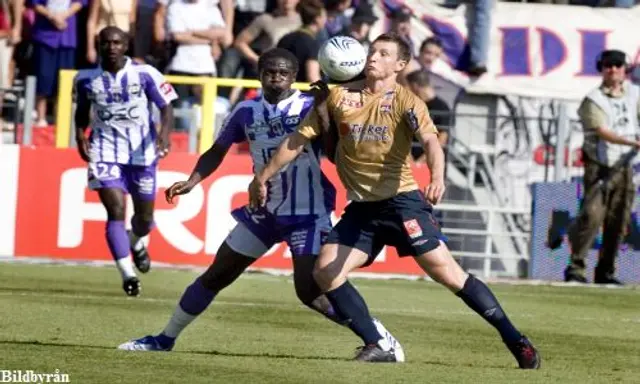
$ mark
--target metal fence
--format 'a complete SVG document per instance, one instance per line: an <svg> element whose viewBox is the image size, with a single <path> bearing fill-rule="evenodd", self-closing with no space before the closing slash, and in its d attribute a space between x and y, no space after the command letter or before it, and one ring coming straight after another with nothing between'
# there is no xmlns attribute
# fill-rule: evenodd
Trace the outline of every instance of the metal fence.
<svg viewBox="0 0 640 384"><path fill-rule="evenodd" d="M3 99L2 108L2 116L10 118L4 122L9 123L11 127L11 131L6 130L2 127L4 132L1 142L6 143L17 143L21 142L26 145L31 145L32 141L33 117L33 112L35 104L36 92L36 78L32 76L28 76L22 84L7 88L0 88L0 95ZM21 132L22 137L17 136Z"/></svg>

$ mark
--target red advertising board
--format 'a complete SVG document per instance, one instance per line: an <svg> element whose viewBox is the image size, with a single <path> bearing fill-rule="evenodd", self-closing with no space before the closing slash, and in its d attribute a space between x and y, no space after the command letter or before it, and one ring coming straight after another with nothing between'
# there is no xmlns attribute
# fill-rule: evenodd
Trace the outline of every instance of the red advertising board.
<svg viewBox="0 0 640 384"><path fill-rule="evenodd" d="M111 260L104 234L106 214L95 193L87 189L86 166L73 149L20 148L15 233L15 255L26 257L50 257L60 259L91 260ZM174 182L187 179L198 156L182 153L174 153L161 161L158 174L158 189L155 218L156 226L149 236L149 251L155 261L174 264L207 266L211 262L217 249L236 222L230 215L230 210L247 202L246 188L252 177L251 159L245 154L229 154L218 171L189 194L181 197L175 205L166 204L163 197L164 189ZM387 248L373 265L362 271L395 274L423 274L410 259L400 259L393 248ZM291 269L291 261L286 245L280 243L256 263L256 268ZM333 165L327 162L322 168L338 190L336 219L340 216L346 204L346 194L337 177ZM422 185L429 178L426 166L413 170ZM131 207L128 203L128 215Z"/></svg>

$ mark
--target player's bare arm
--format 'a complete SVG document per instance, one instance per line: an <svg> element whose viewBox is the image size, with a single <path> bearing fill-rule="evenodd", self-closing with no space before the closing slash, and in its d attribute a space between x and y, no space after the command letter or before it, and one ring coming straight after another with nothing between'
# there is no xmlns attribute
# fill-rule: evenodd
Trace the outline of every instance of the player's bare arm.
<svg viewBox="0 0 640 384"><path fill-rule="evenodd" d="M173 108L171 104L168 104L161 108L160 107L161 123L161 129L157 138L156 144L159 157L163 158L169 153L170 147L170 134L173 130L174 119Z"/></svg>
<svg viewBox="0 0 640 384"><path fill-rule="evenodd" d="M292 162L303 150L304 146L308 144L310 140L297 131L290 135L281 143L276 152L267 165L254 178L249 187L250 205L255 208L265 205L267 191L266 186L266 182L288 164Z"/></svg>
<svg viewBox="0 0 640 384"><path fill-rule="evenodd" d="M77 105L74 117L74 119L76 130L76 142L79 154L82 159L87 162L90 162L89 153L89 143L85 133L89 125L90 117L90 102L82 95L78 95L77 100Z"/></svg>
<svg viewBox="0 0 640 384"><path fill-rule="evenodd" d="M187 194L197 185L217 170L228 152L230 146L218 143L214 143L207 151L200 156L188 180L174 183L172 186L165 191L165 198L168 203L173 204L175 196Z"/></svg>
<svg viewBox="0 0 640 384"><path fill-rule="evenodd" d="M435 205L440 202L445 192L444 177L444 170L445 164L443 151L436 133L418 131L417 136L423 146L426 158L427 165L429 169L431 178L429 185L425 189L425 196L429 202Z"/></svg>

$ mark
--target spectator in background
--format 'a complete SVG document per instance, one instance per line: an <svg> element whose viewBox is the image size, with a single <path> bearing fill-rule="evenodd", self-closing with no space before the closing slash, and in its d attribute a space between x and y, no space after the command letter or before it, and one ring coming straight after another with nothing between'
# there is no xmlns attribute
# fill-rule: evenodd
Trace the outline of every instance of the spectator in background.
<svg viewBox="0 0 640 384"><path fill-rule="evenodd" d="M401 38L409 45L412 57L415 55L415 48L412 40L410 35L411 29L411 20L412 14L410 10L403 7L401 7L392 12L391 17L390 15L391 23L390 32L396 33Z"/></svg>
<svg viewBox="0 0 640 384"><path fill-rule="evenodd" d="M259 16L274 11L277 7L276 0L238 0L234 9L233 28L233 36L237 36ZM218 71L219 77L228 78L244 77L246 73L252 73L254 65L245 59L240 51L232 45L224 50L221 58L218 63ZM231 104L235 104L240 95L242 88L238 87L232 88L226 87L222 87L218 90L220 96L230 101ZM258 38L251 45L254 50L259 50L261 45Z"/></svg>
<svg viewBox="0 0 640 384"><path fill-rule="evenodd" d="M379 18L374 13L372 5L366 1L362 1L357 7L351 19L351 23L347 26L343 32L344 35L350 36L359 41L364 47L368 51L371 42L370 41L369 34L371 27Z"/></svg>
<svg viewBox="0 0 640 384"><path fill-rule="evenodd" d="M425 70L418 70L408 74L406 77L408 88L422 100L426 103L428 109L431 117L438 130L438 139L445 153L445 163L447 154L447 145L449 137L449 130L451 123L451 112L449 106L441 99L437 97L434 89L430 84L429 73ZM414 145L412 148L412 155L416 163L424 164L426 160L426 156L421 145Z"/></svg>
<svg viewBox="0 0 640 384"><path fill-rule="evenodd" d="M317 36L320 31L325 27L326 19L326 13L321 0L301 0L296 8L302 20L302 28L286 35L278 42L277 47L286 49L295 55L300 66L298 70L296 81L301 82L314 82L321 79L320 66L317 59L320 46Z"/></svg>
<svg viewBox="0 0 640 384"><path fill-rule="evenodd" d="M176 45L174 39L167 34L167 14L168 6L178 0L157 0L156 8L154 12L153 21L153 29L154 55L157 60L156 66L164 68L175 54ZM228 47L233 43L234 7L234 0L207 0L208 5L218 8L221 13L226 27L224 36L220 41L222 49ZM213 52L218 49L212 47Z"/></svg>
<svg viewBox="0 0 640 384"><path fill-rule="evenodd" d="M146 63L150 64L154 64L153 56L153 17L157 1L155 0L136 0L137 5L136 10L135 24L132 31L133 43L133 57L140 59Z"/></svg>
<svg viewBox="0 0 640 384"><path fill-rule="evenodd" d="M327 14L327 19L325 27L320 32L318 35L318 40L322 43L330 38L343 33L350 23L350 15L349 15L351 0L325 0L325 6Z"/></svg>
<svg viewBox="0 0 640 384"><path fill-rule="evenodd" d="M4 93L2 89L10 87L9 79L10 79L9 75L10 65L12 54L12 48L10 43L11 33L11 29L10 16L11 12L8 0L0 0L0 130L4 130L4 122L2 118L3 103Z"/></svg>
<svg viewBox="0 0 640 384"><path fill-rule="evenodd" d="M98 32L108 26L114 26L128 33L135 31L135 25L137 6L137 0L90 0L88 20L86 29L87 33L86 40L87 47L86 56L87 62L93 64L97 65L98 61L97 46L97 40ZM130 42L128 55L132 56L133 45L130 38Z"/></svg>
<svg viewBox="0 0 640 384"><path fill-rule="evenodd" d="M73 69L75 65L75 52L77 44L77 37L76 14L85 5L84 0L73 0L62 2L55 0L29 0L27 4L35 10L36 15L33 30L34 54L34 69L37 80L36 90L37 94L36 109L37 114L36 127L47 126L47 101L57 93L58 72L62 69Z"/></svg>
<svg viewBox="0 0 640 384"><path fill-rule="evenodd" d="M243 56L252 66L252 74L245 74L245 77L256 77L259 54L276 46L277 42L285 35L301 27L302 21L296 9L299 0L278 0L277 9L271 14L266 14L259 16L237 36L234 45L239 50ZM252 44L263 34L263 39L259 47Z"/></svg>
<svg viewBox="0 0 640 384"><path fill-rule="evenodd" d="M635 190L631 163L634 158L624 159L640 147L640 89L625 79L629 61L624 52L617 50L607 50L598 55L596 67L602 76L602 83L584 98L578 110L578 114L584 128L584 140L582 149L584 164L584 198L580 212L568 232L571 249L570 263L564 271L565 281L586 283L586 257L598 233L603 228L602 246L600 250L594 278L595 284L622 284L615 277L615 263L621 241L628 225L635 195ZM608 178L607 182L603 184L603 178Z"/></svg>
<svg viewBox="0 0 640 384"><path fill-rule="evenodd" d="M175 0L168 6L167 17L167 32L175 42L176 46L175 54L171 59L168 66L169 74L183 76L216 76L215 54L221 54L221 47L227 31L220 9L217 5L213 5L210 0ZM180 107L184 108L191 104L200 104L200 98L201 94L199 85L188 85L176 84L175 89L180 97L177 101ZM186 129L189 124L186 120L179 120L180 124L176 128Z"/></svg>
<svg viewBox="0 0 640 384"><path fill-rule="evenodd" d="M15 0L13 4L13 24L11 36L11 43L14 47L10 75L12 84L17 79L24 79L28 73L33 73L33 52L32 31L35 20L35 12L30 8L25 8L25 0Z"/></svg>
<svg viewBox="0 0 640 384"><path fill-rule="evenodd" d="M439 72L446 71L447 68L441 67L446 64L441 60L443 52L442 41L436 37L430 37L426 39L422 43L417 57L413 58L405 68L398 78L398 82L402 84L406 84L406 76L410 73L420 70L425 70L431 72Z"/></svg>
<svg viewBox="0 0 640 384"><path fill-rule="evenodd" d="M421 45L417 59L418 64L422 69L429 70L441 59L443 52L443 48L442 43L440 39L436 37L430 37L425 39Z"/></svg>
<svg viewBox="0 0 640 384"><path fill-rule="evenodd" d="M478 77L487 72L488 53L490 42L491 18L492 9L494 5L494 0L476 0L470 3L471 5L468 9L467 19L471 21L468 33L470 37L469 41L470 47L470 65L466 72L471 76Z"/></svg>

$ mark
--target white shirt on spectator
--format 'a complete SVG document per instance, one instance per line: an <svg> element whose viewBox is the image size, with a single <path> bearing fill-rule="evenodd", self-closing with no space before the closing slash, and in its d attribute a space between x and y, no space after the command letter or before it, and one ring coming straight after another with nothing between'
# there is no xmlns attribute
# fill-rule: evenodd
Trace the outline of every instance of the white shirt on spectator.
<svg viewBox="0 0 640 384"><path fill-rule="evenodd" d="M158 4L165 6L167 6L173 3L179 1L177 0L152 0L155 2L157 1ZM220 0L209 0L210 4L216 6L218 6Z"/></svg>
<svg viewBox="0 0 640 384"><path fill-rule="evenodd" d="M198 0L192 3L182 0L173 0L168 8L167 17L168 31L170 34L174 33L204 30L214 27L224 27L225 24L218 6L213 6L211 0ZM215 62L211 54L211 48L210 44L180 44L177 48L176 52L169 65L169 70L198 75L215 75L216 71Z"/></svg>

